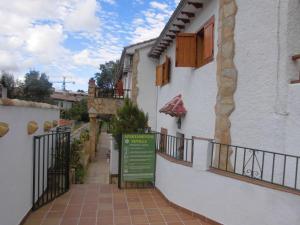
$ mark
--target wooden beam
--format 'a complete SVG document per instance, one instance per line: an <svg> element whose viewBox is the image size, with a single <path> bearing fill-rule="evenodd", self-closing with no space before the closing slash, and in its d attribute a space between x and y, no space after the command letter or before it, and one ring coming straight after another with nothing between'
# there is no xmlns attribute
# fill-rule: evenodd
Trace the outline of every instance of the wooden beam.
<svg viewBox="0 0 300 225"><path fill-rule="evenodd" d="M181 31L177 30L169 30L169 32L171 32L175 34L179 33Z"/></svg>
<svg viewBox="0 0 300 225"><path fill-rule="evenodd" d="M162 41L169 43L173 42L173 40L169 39L163 39Z"/></svg>
<svg viewBox="0 0 300 225"><path fill-rule="evenodd" d="M187 23L191 22L190 21L189 19L185 18L177 18L177 20L181 21L186 24Z"/></svg>
<svg viewBox="0 0 300 225"><path fill-rule="evenodd" d="M173 24L173 26L175 26L179 28L180 29L182 29L186 26L178 24Z"/></svg>
<svg viewBox="0 0 300 225"><path fill-rule="evenodd" d="M292 56L292 60L295 61L299 59L300 59L300 54L295 54L297 55Z"/></svg>
<svg viewBox="0 0 300 225"><path fill-rule="evenodd" d="M175 35L167 34L166 35L166 36L172 39L174 39L176 36Z"/></svg>
<svg viewBox="0 0 300 225"><path fill-rule="evenodd" d="M188 16L190 18L195 17L195 14L190 12L184 11L182 11L181 14Z"/></svg>
<svg viewBox="0 0 300 225"><path fill-rule="evenodd" d="M194 7L198 9L203 7L203 3L201 3L189 1L188 3L189 5L193 5Z"/></svg>

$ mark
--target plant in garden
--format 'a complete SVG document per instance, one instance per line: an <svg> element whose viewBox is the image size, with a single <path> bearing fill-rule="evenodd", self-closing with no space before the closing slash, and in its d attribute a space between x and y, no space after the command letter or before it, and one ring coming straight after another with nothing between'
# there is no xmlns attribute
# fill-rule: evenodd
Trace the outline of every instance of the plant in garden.
<svg viewBox="0 0 300 225"><path fill-rule="evenodd" d="M83 165L81 163L81 154L82 144L81 140L75 139L74 139L71 145L70 163L72 168L75 168L75 182L78 183L83 183L83 181L85 173Z"/></svg>
<svg viewBox="0 0 300 225"><path fill-rule="evenodd" d="M89 131L90 130L87 129L83 130L80 134L80 139L82 143L83 143L89 140Z"/></svg>
<svg viewBox="0 0 300 225"><path fill-rule="evenodd" d="M122 133L143 133L148 126L148 115L138 108L137 105L128 99L125 99L124 106L119 109L115 117L113 117L111 125L112 130L112 134L116 141L118 145L119 149L121 149L122 139Z"/></svg>

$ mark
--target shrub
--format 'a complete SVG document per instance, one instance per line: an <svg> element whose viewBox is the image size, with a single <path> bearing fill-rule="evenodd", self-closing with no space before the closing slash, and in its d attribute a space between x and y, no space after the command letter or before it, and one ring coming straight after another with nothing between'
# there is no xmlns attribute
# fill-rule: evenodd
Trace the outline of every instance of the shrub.
<svg viewBox="0 0 300 225"><path fill-rule="evenodd" d="M83 143L89 140L89 131L90 130L87 129L83 130L80 134L80 141Z"/></svg>
<svg viewBox="0 0 300 225"><path fill-rule="evenodd" d="M131 101L129 99L125 99L124 106L120 108L117 112L116 116L112 118L111 128L112 134L116 141L118 145L118 148L121 149L122 141L122 134L125 133L143 133L148 126L148 115L146 114L141 110Z"/></svg>

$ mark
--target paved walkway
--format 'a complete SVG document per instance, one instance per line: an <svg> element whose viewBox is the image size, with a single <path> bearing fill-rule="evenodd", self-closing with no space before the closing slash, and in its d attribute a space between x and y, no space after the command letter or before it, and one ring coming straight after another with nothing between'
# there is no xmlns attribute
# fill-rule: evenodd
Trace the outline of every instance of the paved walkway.
<svg viewBox="0 0 300 225"><path fill-rule="evenodd" d="M103 133L100 138L100 143L95 162L90 165L90 169L86 180L87 184L77 185L72 185L70 191L42 208L32 213L24 225L209 225L203 222L187 213L175 208L171 207L165 199L154 189L135 189L119 190L116 185L107 184L108 174L108 168L105 156L108 144L108 138L107 134Z"/></svg>
<svg viewBox="0 0 300 225"><path fill-rule="evenodd" d="M108 134L104 132L102 132L99 138L99 142L98 142L96 155L94 161L90 163L87 173L87 176L85 180L85 183L90 184L96 183L101 184L108 184L109 182L109 163L107 159L107 152L109 152L110 146L110 138Z"/></svg>

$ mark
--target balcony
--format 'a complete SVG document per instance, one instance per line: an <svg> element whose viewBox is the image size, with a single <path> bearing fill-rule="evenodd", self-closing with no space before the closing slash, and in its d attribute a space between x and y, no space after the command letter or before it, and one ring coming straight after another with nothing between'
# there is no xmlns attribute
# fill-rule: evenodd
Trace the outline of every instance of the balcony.
<svg viewBox="0 0 300 225"><path fill-rule="evenodd" d="M103 98L118 99L122 99L129 98L130 96L130 89L123 89L123 93L119 93L121 92L115 89L107 89L95 88L95 98Z"/></svg>
<svg viewBox="0 0 300 225"><path fill-rule="evenodd" d="M97 87L96 87L94 79L89 82L89 88L88 107L90 116L112 115L116 114L118 109L122 106L125 98L130 98L131 90L127 89L121 90L121 91L114 88L109 89L105 89Z"/></svg>

